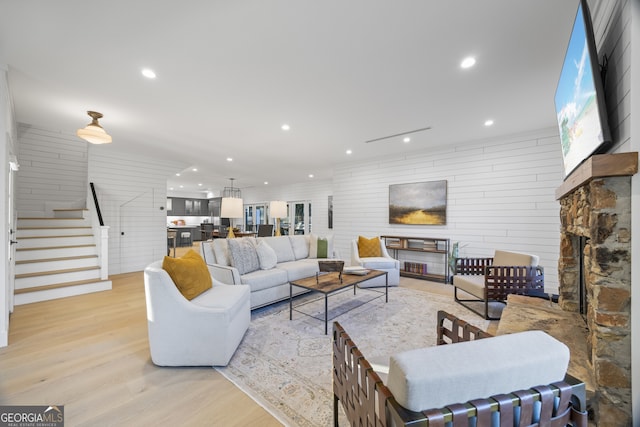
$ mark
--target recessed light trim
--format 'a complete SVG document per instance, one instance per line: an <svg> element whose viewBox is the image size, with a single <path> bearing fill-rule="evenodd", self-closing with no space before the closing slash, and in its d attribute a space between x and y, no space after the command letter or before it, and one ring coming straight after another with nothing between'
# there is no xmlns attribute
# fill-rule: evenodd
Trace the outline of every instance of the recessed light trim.
<svg viewBox="0 0 640 427"><path fill-rule="evenodd" d="M489 127L493 125L494 124L494 120L490 119L489 119L485 121L484 124L485 127Z"/></svg>
<svg viewBox="0 0 640 427"><path fill-rule="evenodd" d="M227 157L226 160L228 162L232 162L233 160L233 158L229 157Z"/></svg>
<svg viewBox="0 0 640 427"><path fill-rule="evenodd" d="M284 131L289 131L291 129L289 124L285 124L287 123L281 125L281 129Z"/></svg>
<svg viewBox="0 0 640 427"><path fill-rule="evenodd" d="M149 79L155 79L156 77L156 73L152 70L148 68L145 68L141 70L142 75L145 77Z"/></svg>
<svg viewBox="0 0 640 427"><path fill-rule="evenodd" d="M196 168L192 168L193 173L194 172L197 172L199 170Z"/></svg>
<svg viewBox="0 0 640 427"><path fill-rule="evenodd" d="M179 173L174 174L178 177L179 177L182 175Z"/></svg>
<svg viewBox="0 0 640 427"><path fill-rule="evenodd" d="M464 58L460 64L460 67L464 69L467 69L472 67L476 64L476 60L475 57L470 56L465 58Z"/></svg>
<svg viewBox="0 0 640 427"><path fill-rule="evenodd" d="M308 177L310 178L314 178L314 174L309 174Z"/></svg>
<svg viewBox="0 0 640 427"><path fill-rule="evenodd" d="M404 139L403 137L403 142L405 143L409 143L411 140L411 138L409 137L405 137Z"/></svg>
<svg viewBox="0 0 640 427"><path fill-rule="evenodd" d="M354 152L350 149L347 149L346 152L347 155L350 155Z"/></svg>

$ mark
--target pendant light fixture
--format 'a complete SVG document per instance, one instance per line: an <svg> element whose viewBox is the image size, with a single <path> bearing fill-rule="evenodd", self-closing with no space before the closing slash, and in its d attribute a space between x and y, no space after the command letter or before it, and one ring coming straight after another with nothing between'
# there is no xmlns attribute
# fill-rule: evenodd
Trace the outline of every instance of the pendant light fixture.
<svg viewBox="0 0 640 427"><path fill-rule="evenodd" d="M77 130L77 136L85 140L90 143L95 144L103 144L112 142L112 137L102 128L98 122L98 120L104 116L101 113L93 111L87 111L87 114L92 118L92 122L85 127Z"/></svg>
<svg viewBox="0 0 640 427"><path fill-rule="evenodd" d="M221 201L221 212L220 216L223 218L228 218L230 221L229 231L227 235L228 238L233 238L236 236L233 232L233 218L243 218L243 201L241 197L241 193L239 188L234 188L233 185L234 178L229 178L231 182L231 187L225 187L223 191L223 197Z"/></svg>

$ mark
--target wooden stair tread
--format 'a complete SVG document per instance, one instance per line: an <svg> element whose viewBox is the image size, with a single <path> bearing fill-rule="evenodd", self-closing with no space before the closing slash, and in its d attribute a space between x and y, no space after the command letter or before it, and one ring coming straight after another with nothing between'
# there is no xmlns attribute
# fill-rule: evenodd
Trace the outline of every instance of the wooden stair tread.
<svg viewBox="0 0 640 427"><path fill-rule="evenodd" d="M29 260L23 260L14 262L17 265L22 264L26 264L42 262L48 262L63 261L81 259L98 258L98 254L93 254L91 255L85 255L77 256L63 257L49 258Z"/></svg>
<svg viewBox="0 0 640 427"><path fill-rule="evenodd" d="M93 227L89 226L38 226L20 227L20 226L15 229L20 230L56 230L77 229L90 229Z"/></svg>
<svg viewBox="0 0 640 427"><path fill-rule="evenodd" d="M68 269L56 270L40 272L17 274L15 276L16 279L22 278L39 277L43 276L61 274L78 272L87 271L98 270L101 268L98 266L92 266L90 267L83 267Z"/></svg>
<svg viewBox="0 0 640 427"><path fill-rule="evenodd" d="M41 250L45 250L66 249L76 248L89 247L94 247L97 245L95 244L84 244L82 245L78 245L56 246L43 247L21 248L16 248L16 251Z"/></svg>
<svg viewBox="0 0 640 427"><path fill-rule="evenodd" d="M40 239L59 238L80 237L91 237L94 235L90 234L79 234L77 235L65 235L45 236L32 236L18 237L17 240L36 239Z"/></svg>
<svg viewBox="0 0 640 427"><path fill-rule="evenodd" d="M68 282L64 282L56 284L47 285L35 287L20 289L15 289L13 294L23 294L40 291L56 289L75 286L102 282L105 280L96 279L91 280L76 281Z"/></svg>
<svg viewBox="0 0 640 427"><path fill-rule="evenodd" d="M82 219L84 218L74 217L24 217L21 217L17 218L18 221L23 220L39 220L48 221L67 220L77 220Z"/></svg>

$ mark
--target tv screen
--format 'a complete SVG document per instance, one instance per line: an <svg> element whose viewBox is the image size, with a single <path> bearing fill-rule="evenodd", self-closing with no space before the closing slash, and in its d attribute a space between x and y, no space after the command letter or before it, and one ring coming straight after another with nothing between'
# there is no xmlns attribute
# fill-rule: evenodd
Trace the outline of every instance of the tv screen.
<svg viewBox="0 0 640 427"><path fill-rule="evenodd" d="M581 0L578 9L555 95L555 104L561 142L564 166L565 178L579 165L594 153L605 148L611 140L607 123L605 102L590 14L585 0Z"/></svg>

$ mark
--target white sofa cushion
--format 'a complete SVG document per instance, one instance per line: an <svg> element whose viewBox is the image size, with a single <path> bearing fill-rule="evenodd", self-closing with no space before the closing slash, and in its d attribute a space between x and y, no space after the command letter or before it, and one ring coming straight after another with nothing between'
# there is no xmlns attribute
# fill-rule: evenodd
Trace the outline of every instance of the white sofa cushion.
<svg viewBox="0 0 640 427"><path fill-rule="evenodd" d="M258 243L256 247L256 252L258 256L260 267L263 270L267 270L271 269L275 267L277 263L277 257L275 251L265 242L261 240Z"/></svg>
<svg viewBox="0 0 640 427"><path fill-rule="evenodd" d="M213 240L212 245L213 252L215 256L215 263L224 266L231 266L230 261L228 249L228 239L222 239L218 238Z"/></svg>
<svg viewBox="0 0 640 427"><path fill-rule="evenodd" d="M218 308L226 310L227 313L231 319L239 312L244 309L245 303L249 295L250 288L246 286L240 286L217 284L219 285L214 286L208 291L191 300L191 303L200 306L210 308ZM239 293L247 296L238 297ZM238 291L239 287L243 291Z"/></svg>
<svg viewBox="0 0 640 427"><path fill-rule="evenodd" d="M567 346L542 331L528 331L467 342L418 349L404 352L391 356L388 377L388 387L400 405L412 411L420 411L452 404L533 387L563 380L568 366L569 358L569 350Z"/></svg>
<svg viewBox="0 0 640 427"><path fill-rule="evenodd" d="M294 280L298 280L303 278L307 278L315 275L319 270L319 266L317 260L297 260L299 261L287 262L278 264L278 269L281 269L287 272L287 277L289 282Z"/></svg>
<svg viewBox="0 0 640 427"><path fill-rule="evenodd" d="M308 235L295 235L293 236L289 236L290 241L294 254L296 260L307 258L309 257L309 240L310 240Z"/></svg>
<svg viewBox="0 0 640 427"><path fill-rule="evenodd" d="M252 292L285 284L287 284L287 272L279 268L275 268L268 270L258 270L241 276L241 283L250 286Z"/></svg>
<svg viewBox="0 0 640 427"><path fill-rule="evenodd" d="M287 236L273 236L271 237L264 237L259 239L265 242L275 251L277 258L278 263L295 260L294 252L289 239Z"/></svg>

